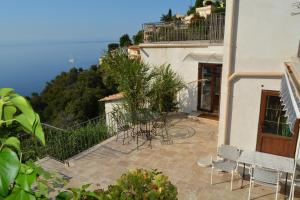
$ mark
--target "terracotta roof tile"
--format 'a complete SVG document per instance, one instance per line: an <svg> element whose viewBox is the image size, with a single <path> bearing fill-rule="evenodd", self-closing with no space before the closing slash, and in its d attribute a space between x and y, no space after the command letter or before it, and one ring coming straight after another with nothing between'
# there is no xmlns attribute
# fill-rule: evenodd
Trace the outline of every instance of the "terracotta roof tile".
<svg viewBox="0 0 300 200"><path fill-rule="evenodd" d="M111 101L118 100L124 98L124 94L121 92L116 94L110 95L99 100L100 101Z"/></svg>

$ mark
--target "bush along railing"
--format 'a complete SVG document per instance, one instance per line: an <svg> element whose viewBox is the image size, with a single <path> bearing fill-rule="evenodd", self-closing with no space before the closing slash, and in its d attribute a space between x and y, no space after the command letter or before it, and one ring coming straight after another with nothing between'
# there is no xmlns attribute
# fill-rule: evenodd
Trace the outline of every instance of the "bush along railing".
<svg viewBox="0 0 300 200"><path fill-rule="evenodd" d="M110 127L107 124L105 119L101 117L93 119L77 125L65 130L58 128L45 124L43 124L43 129L45 133L46 146L43 146L31 136L27 134L21 134L23 155L22 158L25 161L31 159L35 160L40 159L46 156L52 157L60 161L63 161L75 155L84 151L108 138L114 135L114 133Z"/></svg>
<svg viewBox="0 0 300 200"><path fill-rule="evenodd" d="M157 23L147 23L143 24L144 38L144 43L161 42L181 41L202 40L206 40L212 42L222 42L224 38L225 18L225 13L214 13L204 18L194 19L188 22L178 20L166 23L159 22Z"/></svg>

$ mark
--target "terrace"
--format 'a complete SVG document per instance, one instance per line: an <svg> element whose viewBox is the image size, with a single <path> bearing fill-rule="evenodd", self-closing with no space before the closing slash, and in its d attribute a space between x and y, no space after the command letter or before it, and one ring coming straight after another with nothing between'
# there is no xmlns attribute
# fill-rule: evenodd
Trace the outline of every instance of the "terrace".
<svg viewBox="0 0 300 200"><path fill-rule="evenodd" d="M247 199L249 189L248 185L248 181L244 181L244 187L240 190L241 179L235 176L234 185L234 190L230 192L230 174L220 172L214 176L214 185L210 185L210 168L200 167L196 164L199 159L206 159L211 155L215 155L217 144L217 134L218 130L216 122L202 119L194 119L182 114L178 114L169 116L167 122L167 129L172 142L168 143L163 143L159 138L155 138L152 142L152 149L146 143L137 149L134 141L123 144L121 140L116 140L116 136L110 138L101 143L96 145L89 149L78 154L67 160L68 166L51 158L47 157L39 161L42 166L49 170L56 171L61 173L70 178L70 182L68 186L79 186L85 183L92 183L94 188L100 187L102 188L114 183L123 173L131 169L139 168L152 169L157 169L161 171L170 178L171 182L177 186L179 195L179 199ZM259 199L274 199L274 190L267 187L257 186L252 191L252 198ZM281 187L281 199L283 199L284 187Z"/></svg>
<svg viewBox="0 0 300 200"><path fill-rule="evenodd" d="M147 23L143 24L144 39L144 43L151 43L174 42L207 41L211 43L222 43L224 38L225 17L225 13L213 13L204 18L192 19L188 21L180 20L164 23L163 22L153 23Z"/></svg>

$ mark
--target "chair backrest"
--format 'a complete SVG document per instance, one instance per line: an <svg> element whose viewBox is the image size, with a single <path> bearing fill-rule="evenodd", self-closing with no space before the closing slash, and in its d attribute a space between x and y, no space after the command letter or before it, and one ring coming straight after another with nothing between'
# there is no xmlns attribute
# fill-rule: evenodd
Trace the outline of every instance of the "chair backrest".
<svg viewBox="0 0 300 200"><path fill-rule="evenodd" d="M224 159L235 161L237 161L240 155L240 150L238 148L228 145L220 145L222 146L218 147L218 156Z"/></svg>
<svg viewBox="0 0 300 200"><path fill-rule="evenodd" d="M280 177L280 172L279 172L275 170L265 168L258 166L254 166L252 173L252 178L257 181L268 184L273 184L273 185L277 184L278 181Z"/></svg>

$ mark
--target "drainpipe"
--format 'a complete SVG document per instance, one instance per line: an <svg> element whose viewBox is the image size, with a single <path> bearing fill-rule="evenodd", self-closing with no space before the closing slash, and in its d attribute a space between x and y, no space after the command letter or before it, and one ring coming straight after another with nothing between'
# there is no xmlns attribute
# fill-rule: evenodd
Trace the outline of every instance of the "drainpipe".
<svg viewBox="0 0 300 200"><path fill-rule="evenodd" d="M224 139L223 144L227 144L229 142L227 141L228 135L228 124L229 110L230 100L231 90L229 77L232 75L233 56L233 52L234 44L235 44L233 40L235 27L236 25L235 26L236 19L235 21L236 11L236 1L238 0L231 0L231 4L230 9L225 12L228 14L229 14L230 28L228 34L229 39L228 40L228 59L226 64L224 65L227 66L228 66L228 73L227 82L228 80L226 91L225 100L226 104L225 109L224 130ZM232 11L231 12L231 13L228 12Z"/></svg>

